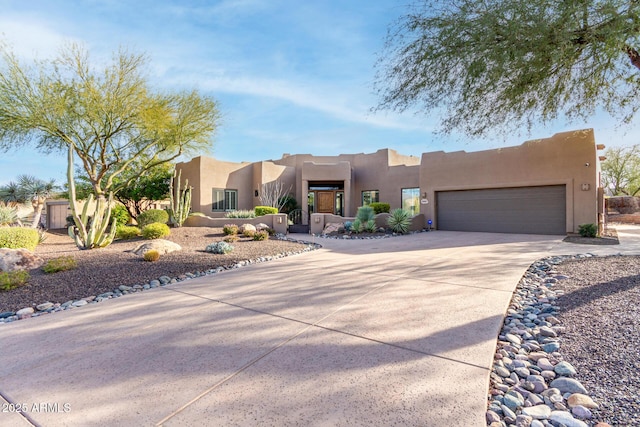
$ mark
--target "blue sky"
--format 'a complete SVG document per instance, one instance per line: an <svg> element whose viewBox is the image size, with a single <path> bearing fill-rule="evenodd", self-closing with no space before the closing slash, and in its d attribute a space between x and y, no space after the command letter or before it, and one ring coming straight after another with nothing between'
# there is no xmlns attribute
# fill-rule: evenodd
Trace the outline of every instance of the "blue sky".
<svg viewBox="0 0 640 427"><path fill-rule="evenodd" d="M429 151L472 151L520 144L523 140L550 136L557 131L595 127L597 141L608 146L634 144L637 127L618 130L614 120L602 115L587 123L556 124L535 129L530 133L508 139L476 140L436 135L437 118L412 113L370 113L378 101L373 88L376 58L382 50L385 34L390 23L405 12L406 1L382 0L354 1L334 0L307 1L291 0L156 1L138 0L44 1L40 0L20 1L0 0L0 37L9 43L17 54L27 60L52 57L66 41L83 42L96 62L106 59L121 46L150 56L149 78L157 89L197 89L218 99L223 120L213 142L212 156L228 161L253 161L280 158L283 153L308 153L316 155L369 152L388 147L405 154L418 156ZM65 181L66 158L62 155L44 155L28 148L6 154L0 152L0 186L24 172L45 179L53 178L61 183Z"/></svg>

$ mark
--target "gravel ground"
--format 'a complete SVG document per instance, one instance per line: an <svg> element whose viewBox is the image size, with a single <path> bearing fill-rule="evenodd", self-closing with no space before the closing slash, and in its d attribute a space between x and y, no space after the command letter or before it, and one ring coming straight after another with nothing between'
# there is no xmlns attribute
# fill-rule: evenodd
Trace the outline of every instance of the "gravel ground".
<svg viewBox="0 0 640 427"><path fill-rule="evenodd" d="M567 261L557 266L556 271L570 277L555 284L553 289L565 291L556 301L560 308L558 318L566 329L566 333L562 335L561 355L577 369L576 377L589 391L591 396L601 407L594 411L594 418L616 426L640 426L640 257L613 256Z"/></svg>
<svg viewBox="0 0 640 427"><path fill-rule="evenodd" d="M202 227L184 227L171 229L171 235L166 238L182 246L182 250L164 255L156 262L144 262L141 257L129 252L145 240L139 239L117 241L105 248L79 251L69 236L62 234L48 233L47 239L35 249L36 254L46 260L62 256L71 256L76 259L78 265L77 269L45 275L39 268L29 271L31 276L28 285L10 291L0 292L0 312L14 311L46 302L59 303L94 296L111 291L121 285L131 286L144 283L162 276L176 277L186 273L204 271L221 266L229 266L240 261L302 250L304 245L294 242L272 239L265 241L254 241L245 237L234 243L234 251L226 255L219 255L203 252L206 245L215 241L220 241L224 236L221 229Z"/></svg>

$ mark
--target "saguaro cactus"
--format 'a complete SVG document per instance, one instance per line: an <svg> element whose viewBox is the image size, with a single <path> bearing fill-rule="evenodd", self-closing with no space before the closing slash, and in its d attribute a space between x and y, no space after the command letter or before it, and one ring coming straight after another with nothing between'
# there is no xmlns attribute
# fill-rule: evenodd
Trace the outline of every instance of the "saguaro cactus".
<svg viewBox="0 0 640 427"><path fill-rule="evenodd" d="M169 209L170 223L175 226L178 227L182 226L189 214L191 209L191 199L192 187L188 187L188 179L185 180L185 188L181 190L181 170L178 172L174 170L173 178L170 183L170 205ZM174 181L177 183L174 189Z"/></svg>

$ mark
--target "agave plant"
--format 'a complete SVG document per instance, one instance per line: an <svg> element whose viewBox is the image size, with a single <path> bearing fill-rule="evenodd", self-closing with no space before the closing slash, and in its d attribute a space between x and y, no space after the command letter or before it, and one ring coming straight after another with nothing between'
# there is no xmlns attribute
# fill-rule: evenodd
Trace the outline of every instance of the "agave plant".
<svg viewBox="0 0 640 427"><path fill-rule="evenodd" d="M387 222L392 231L396 233L405 234L408 232L411 224L411 214L409 211L402 209L394 209L391 213L387 220Z"/></svg>

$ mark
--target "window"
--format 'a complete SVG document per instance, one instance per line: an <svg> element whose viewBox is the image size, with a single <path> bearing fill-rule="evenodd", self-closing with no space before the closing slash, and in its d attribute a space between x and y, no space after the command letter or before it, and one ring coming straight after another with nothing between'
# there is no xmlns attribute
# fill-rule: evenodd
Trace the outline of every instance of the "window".
<svg viewBox="0 0 640 427"><path fill-rule="evenodd" d="M212 206L212 211L217 212L223 212L228 211L237 210L237 190L227 189L213 189Z"/></svg>
<svg viewBox="0 0 640 427"><path fill-rule="evenodd" d="M366 191L362 191L362 206L365 206L370 204L371 203L375 202L379 202L379 191L377 190L368 190Z"/></svg>
<svg viewBox="0 0 640 427"><path fill-rule="evenodd" d="M417 215L419 212L419 204L420 192L419 188L407 188L402 190L401 200L402 198L402 208L412 213L412 215Z"/></svg>

